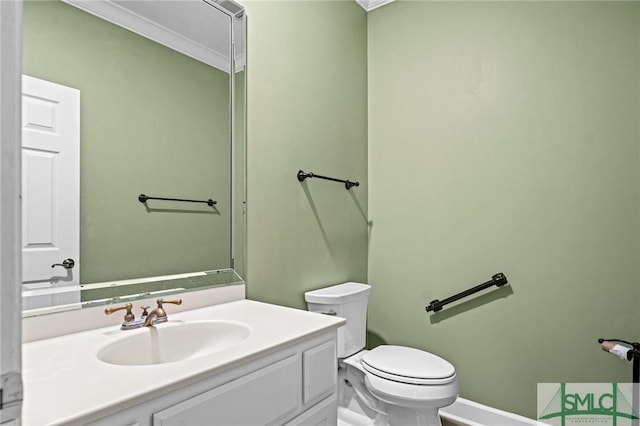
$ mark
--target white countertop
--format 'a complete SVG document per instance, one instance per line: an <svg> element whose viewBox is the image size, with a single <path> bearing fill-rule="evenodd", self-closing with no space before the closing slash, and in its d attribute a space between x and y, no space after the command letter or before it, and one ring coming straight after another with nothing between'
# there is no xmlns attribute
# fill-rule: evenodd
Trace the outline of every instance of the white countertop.
<svg viewBox="0 0 640 426"><path fill-rule="evenodd" d="M110 343L139 330L121 331L117 325L23 344L23 374L24 394L22 424L26 426L35 426L61 424L72 422L81 423L82 419L107 414L131 405L131 401L151 399L168 390L179 389L199 377L206 377L225 371L302 339L314 336L343 325L344 319L248 300L242 300L173 314L168 309L169 321L187 321L222 320L240 322L251 328L251 335L228 349L181 362L135 366L121 366L104 363L96 357L99 349Z"/></svg>

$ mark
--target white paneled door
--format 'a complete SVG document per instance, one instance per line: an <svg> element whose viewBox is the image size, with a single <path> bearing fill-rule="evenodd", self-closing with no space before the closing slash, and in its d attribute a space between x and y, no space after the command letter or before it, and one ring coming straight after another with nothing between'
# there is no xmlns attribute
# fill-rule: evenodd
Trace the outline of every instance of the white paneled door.
<svg viewBox="0 0 640 426"><path fill-rule="evenodd" d="M80 94L79 90L28 76L23 76L22 101L22 253L23 307L29 309L79 302L79 192L80 140Z"/></svg>

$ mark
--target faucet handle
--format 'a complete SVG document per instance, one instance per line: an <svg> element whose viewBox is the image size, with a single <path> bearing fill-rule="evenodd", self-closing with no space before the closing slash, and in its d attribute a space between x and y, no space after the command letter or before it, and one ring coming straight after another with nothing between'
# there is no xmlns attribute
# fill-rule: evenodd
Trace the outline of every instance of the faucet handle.
<svg viewBox="0 0 640 426"><path fill-rule="evenodd" d="M136 316L132 313L132 309L133 305L131 303L127 303L123 306L119 307L109 307L105 308L105 314L108 315L121 310L126 309L124 320L126 322L134 321L135 317Z"/></svg>
<svg viewBox="0 0 640 426"><path fill-rule="evenodd" d="M181 299L173 300L165 300L161 298L157 299L157 307L160 309L162 309L162 305L166 303L167 304L171 304L180 305L182 304L182 300Z"/></svg>

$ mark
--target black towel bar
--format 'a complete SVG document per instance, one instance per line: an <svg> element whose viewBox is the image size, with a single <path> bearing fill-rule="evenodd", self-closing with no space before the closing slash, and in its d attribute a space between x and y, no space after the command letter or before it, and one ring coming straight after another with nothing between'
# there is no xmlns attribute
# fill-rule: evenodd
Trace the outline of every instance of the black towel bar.
<svg viewBox="0 0 640 426"><path fill-rule="evenodd" d="M148 196L144 194L140 194L138 197L138 201L142 203L146 203L148 199L149 200L158 200L171 201L186 202L201 203L205 203L209 205L209 206L213 206L217 204L217 201L210 199L206 200L202 200L180 199L174 198L154 197Z"/></svg>
<svg viewBox="0 0 640 426"><path fill-rule="evenodd" d="M467 290L445 299L441 301L437 299L430 302L426 309L427 312L431 311L436 312L441 311L444 306L458 300L495 285L498 287L508 284L506 276L502 273L498 273L493 275L491 280Z"/></svg>
<svg viewBox="0 0 640 426"><path fill-rule="evenodd" d="M297 174L297 178L299 182L303 182L306 178L317 178L342 183L344 183L347 190L348 190L352 187L356 187L360 185L358 181L353 182L349 180L344 180L315 174L311 172L306 173L300 169Z"/></svg>

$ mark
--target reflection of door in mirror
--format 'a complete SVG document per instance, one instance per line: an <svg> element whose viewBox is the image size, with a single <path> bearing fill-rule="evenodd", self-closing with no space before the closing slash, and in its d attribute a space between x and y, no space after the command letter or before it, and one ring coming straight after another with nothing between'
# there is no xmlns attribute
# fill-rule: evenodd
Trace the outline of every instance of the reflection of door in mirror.
<svg viewBox="0 0 640 426"><path fill-rule="evenodd" d="M80 129L80 92L75 89L23 75L22 84L22 205L22 277L25 288L23 295L23 307L28 309L80 302L79 259L79 195Z"/></svg>
<svg viewBox="0 0 640 426"><path fill-rule="evenodd" d="M80 255L82 262L80 284L123 282L143 278L231 268L231 156L230 17L202 1L112 2L120 9L131 6L133 15L149 11L151 18L163 18L164 26L182 42L190 38L195 41L196 53L186 55L60 1L26 1L24 5L23 68L25 74L78 89L82 92L80 135ZM199 200L211 198L217 201L216 205L159 201L137 202L141 193L151 196ZM208 52L207 39L227 46L221 55L196 56ZM222 37L215 37L212 23L227 23ZM108 2L78 2L91 7ZM182 25L184 33L179 33L173 25ZM62 275L65 268L55 267ZM53 263L61 263L65 256Z"/></svg>

